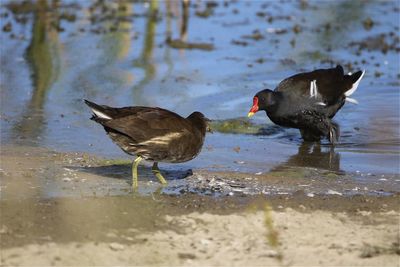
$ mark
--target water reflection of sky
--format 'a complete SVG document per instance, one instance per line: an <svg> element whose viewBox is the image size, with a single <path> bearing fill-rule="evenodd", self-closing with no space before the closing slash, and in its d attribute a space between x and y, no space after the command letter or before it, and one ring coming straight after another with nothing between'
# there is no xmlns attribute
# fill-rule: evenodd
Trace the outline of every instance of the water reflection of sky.
<svg viewBox="0 0 400 267"><path fill-rule="evenodd" d="M355 48L348 44L384 32L396 31L399 15L395 2L311 1L309 6L303 9L296 3L283 4L272 2L239 2L224 7L222 3L214 10L214 15L206 19L194 16L195 8L191 7L187 35L188 41L213 43L216 49L211 51L171 49L165 43L166 31L169 24L173 39L179 37L180 5L176 0L171 8L177 16L168 20L164 14L159 21L145 15L152 10L153 1L149 4L127 4L119 10L121 16L132 13L143 14L119 25L124 30L100 35L89 31L98 27L111 27L112 23L108 21L90 25L87 1L80 1L81 8L75 22L60 21L64 32L58 32L51 27L51 20L39 12L32 14L26 24L15 23L12 16L0 20L1 29L11 20L16 38L10 38L10 33L1 32L1 141L43 146L63 151L85 151L110 157L125 156L106 136L101 128L88 120L89 112L82 102L82 97L115 106L140 105L159 106L173 110L185 116L198 109L211 119L224 119L246 116L253 94L263 87L274 88L281 79L300 71L330 65L322 60L329 59L344 63L358 61L359 65L354 68L367 68L367 74L355 96L361 104L357 106L347 104L335 118L340 122L343 135L342 144L335 151L340 154L340 169L347 171L359 170L398 173L399 147L399 78L398 53L390 51L385 55L379 51L363 52L357 57ZM308 152L300 149L297 131L287 130L276 136L252 136L215 134L208 137L203 153L196 160L183 165L208 168L216 163L231 170L264 171L280 164L299 164L292 160L293 156L308 157ZM265 38L258 41L241 38L250 34L258 29ZM368 17L374 18L375 25L369 32L364 29L361 22ZM332 157L327 147L322 147L322 152L311 154L317 157ZM258 123L266 123L265 117L260 114L253 120ZM232 44L232 40L248 42L246 46ZM292 32L295 25L302 26L298 35ZM158 6L165 15L166 4L162 2ZM280 29L288 30L285 34L270 33ZM267 17L257 16L256 12L266 12ZM235 146L241 146L240 154L233 151ZM47 1L38 1L36 5L47 5ZM377 71L384 73L378 78L373 75ZM274 18L271 23L266 20L271 14ZM4 5L0 13L7 12ZM361 64L362 58L368 62Z"/></svg>

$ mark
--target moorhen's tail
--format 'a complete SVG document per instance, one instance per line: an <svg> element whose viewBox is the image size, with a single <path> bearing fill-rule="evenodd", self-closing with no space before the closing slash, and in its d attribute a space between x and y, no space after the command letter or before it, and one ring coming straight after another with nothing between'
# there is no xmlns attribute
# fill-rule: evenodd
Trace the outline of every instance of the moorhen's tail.
<svg viewBox="0 0 400 267"><path fill-rule="evenodd" d="M103 106L101 106L93 102L84 99L85 103L90 107L93 112L93 115L91 119L96 121L96 119L104 119L108 120L112 119L111 115L107 111L107 107Z"/></svg>
<svg viewBox="0 0 400 267"><path fill-rule="evenodd" d="M359 85L359 84L365 73L365 70L361 71L359 71L353 74L345 75L344 77L346 85L347 85L344 94L346 97L346 101L356 104L358 104L357 100L354 99L349 97L350 96L356 91Z"/></svg>

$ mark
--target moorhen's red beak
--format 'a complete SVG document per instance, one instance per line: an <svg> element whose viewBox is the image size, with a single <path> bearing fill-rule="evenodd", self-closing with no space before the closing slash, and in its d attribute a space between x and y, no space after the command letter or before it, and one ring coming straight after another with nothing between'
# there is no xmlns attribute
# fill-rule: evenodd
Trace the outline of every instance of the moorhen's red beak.
<svg viewBox="0 0 400 267"><path fill-rule="evenodd" d="M253 105L248 114L248 116L249 118L253 116L258 110L259 109L258 104L258 97L254 97L253 100Z"/></svg>

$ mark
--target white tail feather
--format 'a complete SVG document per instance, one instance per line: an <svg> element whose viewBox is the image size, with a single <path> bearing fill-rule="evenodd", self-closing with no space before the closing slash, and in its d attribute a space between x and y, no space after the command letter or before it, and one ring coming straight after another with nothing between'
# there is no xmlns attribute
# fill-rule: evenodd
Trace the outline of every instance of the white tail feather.
<svg viewBox="0 0 400 267"><path fill-rule="evenodd" d="M346 97L345 100L346 101L350 103L357 104L359 103L357 100L349 97Z"/></svg>
<svg viewBox="0 0 400 267"><path fill-rule="evenodd" d="M111 117L99 111L92 108L93 113L100 118L105 119L112 119Z"/></svg>
<svg viewBox="0 0 400 267"><path fill-rule="evenodd" d="M359 84L365 73L365 71L364 69L359 79L352 85L351 89L349 89L349 90L345 92L345 96L349 96L353 94L356 90Z"/></svg>

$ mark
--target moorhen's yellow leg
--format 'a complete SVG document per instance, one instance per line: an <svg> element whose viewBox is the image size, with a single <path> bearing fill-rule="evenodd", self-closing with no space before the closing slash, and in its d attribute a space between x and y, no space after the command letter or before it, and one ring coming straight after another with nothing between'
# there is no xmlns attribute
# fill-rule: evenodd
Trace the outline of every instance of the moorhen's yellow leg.
<svg viewBox="0 0 400 267"><path fill-rule="evenodd" d="M158 167L158 163L156 162L154 162L152 169L153 174L158 178L161 183L165 185L166 183L167 185L167 182L163 176L162 175Z"/></svg>
<svg viewBox="0 0 400 267"><path fill-rule="evenodd" d="M138 187L138 173L137 168L139 164L142 159L139 155L133 162L132 165L132 186L134 189Z"/></svg>

